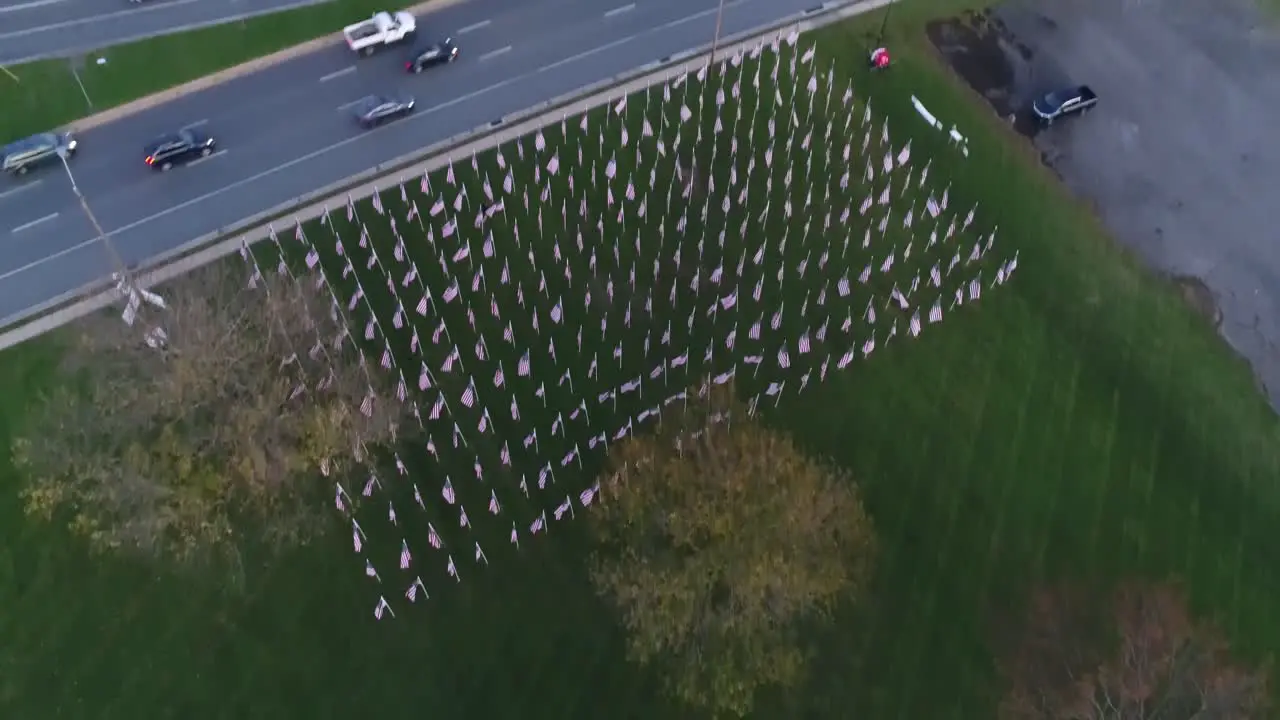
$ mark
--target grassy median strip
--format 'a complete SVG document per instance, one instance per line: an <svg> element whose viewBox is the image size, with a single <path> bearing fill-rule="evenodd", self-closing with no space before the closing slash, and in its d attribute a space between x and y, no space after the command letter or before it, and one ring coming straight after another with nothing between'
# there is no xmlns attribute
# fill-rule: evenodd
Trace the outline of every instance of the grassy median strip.
<svg viewBox="0 0 1280 720"><path fill-rule="evenodd" d="M758 717L990 718L994 692L987 633L1038 579L1066 574L1182 576L1200 610L1218 617L1237 647L1255 656L1280 651L1280 621L1271 610L1280 585L1272 529L1280 522L1280 432L1245 367L1164 282L1146 272L1114 244L1008 131L935 57L920 28L936 6L903 4L891 29L896 65L888 74L867 74L864 51L880 17L859 19L813 34L821 67L831 62L900 137L913 136L913 164L932 158L932 174L951 180L953 204L979 204L982 217L1000 226L998 243L1021 250L1017 281L928 331L919 341L888 346L768 415L814 449L849 467L865 491L885 550L870 609L845 619L824 644L810 687L787 698L765 699ZM575 524L559 524L516 557L487 547L494 565L477 570L466 557L464 583L435 581L426 607L406 606L395 625L375 625L366 606L372 590L344 536L267 568L248 567L254 593L242 599L110 559L90 559L64 535L23 520L11 493L17 478L0 466L0 607L0 698L21 717L321 717L431 711L443 717L599 718L609 716L684 717L660 698L652 680L626 662L615 625L587 590ZM0 354L4 441L48 375L53 341L42 340ZM971 158L963 159L912 112L911 95L969 135ZM394 243L387 221L366 202L357 207L385 261ZM400 231L432 279L440 280L416 225L401 221ZM588 160L610 158L617 146L588 142ZM333 230L312 222L306 232L319 245ZM372 293L381 291L361 262L357 271ZM384 191L382 202L399 215L399 197ZM358 261L368 253L346 238Z"/></svg>
<svg viewBox="0 0 1280 720"><path fill-rule="evenodd" d="M152 38L100 50L81 57L40 61L8 68L15 78L0 73L0 144L35 133L66 125L77 119L120 105L303 43L324 36L332 35L337 43L341 28L377 12L397 8L381 0L337 0L198 30ZM77 82L76 73L84 85L83 91Z"/></svg>

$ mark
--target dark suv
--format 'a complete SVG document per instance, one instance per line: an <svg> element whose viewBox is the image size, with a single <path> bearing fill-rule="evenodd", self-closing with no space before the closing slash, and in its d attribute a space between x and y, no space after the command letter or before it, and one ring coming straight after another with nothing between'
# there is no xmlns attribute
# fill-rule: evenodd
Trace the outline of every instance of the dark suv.
<svg viewBox="0 0 1280 720"><path fill-rule="evenodd" d="M76 151L77 142L70 133L55 133L49 132L35 135L0 148L0 163L5 171L20 175L25 174L35 167L52 162L58 162L60 154L72 155Z"/></svg>
<svg viewBox="0 0 1280 720"><path fill-rule="evenodd" d="M176 133L159 138L146 149L145 163L154 169L165 172L178 163L188 163L200 158L209 156L216 150L216 143L214 138L190 128L185 128Z"/></svg>

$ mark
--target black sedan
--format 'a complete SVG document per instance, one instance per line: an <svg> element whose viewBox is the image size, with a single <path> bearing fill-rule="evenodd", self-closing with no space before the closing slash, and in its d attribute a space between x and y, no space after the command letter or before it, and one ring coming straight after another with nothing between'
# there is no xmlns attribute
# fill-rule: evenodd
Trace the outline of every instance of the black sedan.
<svg viewBox="0 0 1280 720"><path fill-rule="evenodd" d="M453 62L459 56L459 50L449 37L443 41L415 51L410 61L406 63L406 70L413 73L421 73L424 69Z"/></svg>
<svg viewBox="0 0 1280 720"><path fill-rule="evenodd" d="M187 163L212 155L216 149L216 142L213 137L191 128L185 128L177 132L159 138L146 148L145 164L159 171L169 171L175 164Z"/></svg>
<svg viewBox="0 0 1280 720"><path fill-rule="evenodd" d="M371 95L357 102L354 107L354 113L358 121L365 127L374 127L384 122L405 116L413 112L415 105L415 101L412 97L404 96L383 96Z"/></svg>

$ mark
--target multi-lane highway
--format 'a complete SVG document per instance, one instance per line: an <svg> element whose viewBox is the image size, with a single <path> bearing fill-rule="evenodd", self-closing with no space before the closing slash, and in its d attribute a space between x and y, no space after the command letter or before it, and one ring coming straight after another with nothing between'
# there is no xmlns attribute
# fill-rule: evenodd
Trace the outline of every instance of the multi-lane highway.
<svg viewBox="0 0 1280 720"><path fill-rule="evenodd" d="M126 0L0 0L0 65L11 65L42 58L64 56L128 42L150 36L188 30L316 3L324 0L152 0L136 5Z"/></svg>
<svg viewBox="0 0 1280 720"><path fill-rule="evenodd" d="M524 108L670 55L709 43L715 29L716 0L639 0L613 5L592 0L470 0L419 19L421 40L452 35L463 51L457 63L414 76L404 72L407 47L358 61L342 45L316 52L85 132L72 167L78 185L124 261L135 264L311 191ZM74 196L67 176L60 167L46 167L22 180L0 179L0 319L8 319L109 275L114 266ZM160 174L143 165L143 145L155 135L193 124L219 138L221 151L195 165ZM418 98L417 114L372 131L359 130L348 107L367 93L403 91ZM814 0L730 0L724 4L723 35L744 32L806 9Z"/></svg>

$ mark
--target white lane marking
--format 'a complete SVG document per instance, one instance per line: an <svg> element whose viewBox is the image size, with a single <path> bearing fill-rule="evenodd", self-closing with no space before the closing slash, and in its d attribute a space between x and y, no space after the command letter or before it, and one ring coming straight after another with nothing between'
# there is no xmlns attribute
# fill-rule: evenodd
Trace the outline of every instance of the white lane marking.
<svg viewBox="0 0 1280 720"><path fill-rule="evenodd" d="M220 157L227 153L227 149L222 149L210 154L210 155L200 157L188 163L187 162L187 167L195 166L212 159Z"/></svg>
<svg viewBox="0 0 1280 720"><path fill-rule="evenodd" d="M323 83L354 72L356 71L356 67L354 65L328 74L321 77L319 81Z"/></svg>
<svg viewBox="0 0 1280 720"><path fill-rule="evenodd" d="M209 122L208 119L201 119L184 125L182 129L192 129L200 127L205 125Z"/></svg>
<svg viewBox="0 0 1280 720"><path fill-rule="evenodd" d="M343 111L352 107L366 100L366 97L363 97L343 104L337 107L337 111Z"/></svg>
<svg viewBox="0 0 1280 720"><path fill-rule="evenodd" d="M14 276L35 268L45 263L52 261L79 251L100 241L96 237L59 251L10 271L0 274L0 282Z"/></svg>
<svg viewBox="0 0 1280 720"><path fill-rule="evenodd" d="M18 233L38 225L55 219L58 217L58 213L54 213L13 228L12 233Z"/></svg>
<svg viewBox="0 0 1280 720"><path fill-rule="evenodd" d="M605 12L603 17L607 18L626 13L634 9L636 5L634 2L626 5L614 8Z"/></svg>
<svg viewBox="0 0 1280 720"><path fill-rule="evenodd" d="M280 171L307 161L375 134L378 129L352 137L282 164L271 169L249 177L120 227L106 234L112 236L140 226L210 199L238 187L252 183ZM626 43L660 29L659 28L621 39L540 68L532 73L516 76L427 109L396 124L402 124L492 92L515 82L524 80L536 74L595 54ZM0 282L7 279L81 250L98 242L100 238L93 238L74 245L22 266L0 274ZM700 12L667 25L678 25L714 13L714 9L709 12ZM725 8L743 4L747 0L733 0L725 4ZM341 107L348 107L358 101L354 101ZM181 3L187 0L174 0Z"/></svg>
<svg viewBox="0 0 1280 720"><path fill-rule="evenodd" d="M596 54L622 45L632 41L641 36L643 34L638 34L615 41L597 47L574 55L541 67L536 72L545 72L556 68L591 56Z"/></svg>
<svg viewBox="0 0 1280 720"><path fill-rule="evenodd" d="M668 22L657 29L667 29L671 28L706 17L715 15L720 12L720 8L711 8L676 20ZM731 0L724 3L723 8L726 9L742 5L749 0Z"/></svg>
<svg viewBox="0 0 1280 720"><path fill-rule="evenodd" d="M108 237L114 236L205 201L239 187L250 184L281 171L308 161L337 149L376 135L379 131L394 128L492 92L528 75L502 81L423 110L398 122L356 135L288 161L267 170L229 184L223 187L122 226L107 233ZM43 259L0 275L1 280L47 261L97 242L97 237L53 254Z"/></svg>
<svg viewBox="0 0 1280 720"><path fill-rule="evenodd" d="M192 4L201 0L169 0L169 1L152 5L144 5L116 11L94 16L74 19L42 26L4 33L0 33L0 39L19 37L68 28L123 16L134 16L138 14L171 9L175 7ZM179 31L187 28L172 28L173 31Z"/></svg>
<svg viewBox="0 0 1280 720"><path fill-rule="evenodd" d="M509 45L479 56L478 60L483 61L494 58L507 53L514 49Z"/></svg>
<svg viewBox="0 0 1280 720"><path fill-rule="evenodd" d="M32 0L34 1L10 5L0 6L0 13L6 13L42 7L65 2L65 0Z"/></svg>
<svg viewBox="0 0 1280 720"><path fill-rule="evenodd" d="M491 20L487 19L482 21L466 26L457 30L455 34L461 35L485 28L491 24Z"/></svg>
<svg viewBox="0 0 1280 720"><path fill-rule="evenodd" d="M0 199L12 196L40 185L44 181L39 179L20 186L0 193Z"/></svg>

